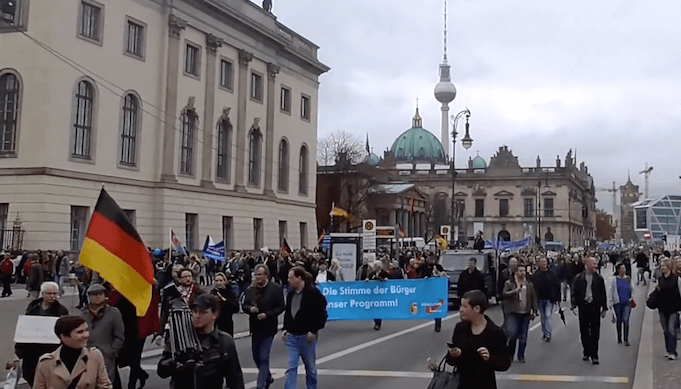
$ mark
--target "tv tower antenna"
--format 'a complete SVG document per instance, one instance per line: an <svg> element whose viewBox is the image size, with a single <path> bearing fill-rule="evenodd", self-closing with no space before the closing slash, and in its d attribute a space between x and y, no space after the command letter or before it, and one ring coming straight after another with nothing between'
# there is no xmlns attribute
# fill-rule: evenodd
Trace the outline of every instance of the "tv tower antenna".
<svg viewBox="0 0 681 389"><path fill-rule="evenodd" d="M447 0L444 0L444 52L443 50L444 56L444 63L448 62L447 61Z"/></svg>

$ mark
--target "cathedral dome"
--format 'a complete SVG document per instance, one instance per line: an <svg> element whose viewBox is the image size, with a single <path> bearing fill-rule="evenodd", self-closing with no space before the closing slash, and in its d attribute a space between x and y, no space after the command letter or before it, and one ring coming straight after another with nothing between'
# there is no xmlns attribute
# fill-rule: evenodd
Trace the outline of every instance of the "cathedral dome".
<svg viewBox="0 0 681 389"><path fill-rule="evenodd" d="M379 164L380 160L380 159L377 155L372 152L373 153L368 154L366 158L365 158L363 162L368 164L372 166L376 166Z"/></svg>
<svg viewBox="0 0 681 389"><path fill-rule="evenodd" d="M391 150L396 160L402 162L420 162L437 163L435 162L445 163L445 154L441 143L432 133L422 128L421 119L417 110L413 122L412 128L404 132L394 141Z"/></svg>
<svg viewBox="0 0 681 389"><path fill-rule="evenodd" d="M478 155L473 159L472 163L472 167L475 169L485 169L487 168L487 164L485 160L481 157Z"/></svg>

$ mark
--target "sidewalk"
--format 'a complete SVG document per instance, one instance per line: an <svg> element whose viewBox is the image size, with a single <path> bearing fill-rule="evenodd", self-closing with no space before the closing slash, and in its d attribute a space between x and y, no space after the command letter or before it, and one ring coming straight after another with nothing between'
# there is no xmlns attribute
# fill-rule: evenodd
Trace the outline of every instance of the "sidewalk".
<svg viewBox="0 0 681 389"><path fill-rule="evenodd" d="M634 378L633 389L670 389L679 388L681 380L681 360L671 361L664 356L665 350L663 335L657 310L652 310L646 307L645 312L639 347L636 369ZM650 282L646 297L657 284ZM644 307L646 302L642 302Z"/></svg>

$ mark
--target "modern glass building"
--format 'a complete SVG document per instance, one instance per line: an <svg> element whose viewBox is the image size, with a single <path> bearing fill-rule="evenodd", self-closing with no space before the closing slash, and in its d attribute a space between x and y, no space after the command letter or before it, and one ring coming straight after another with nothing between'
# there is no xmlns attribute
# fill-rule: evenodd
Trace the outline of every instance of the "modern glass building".
<svg viewBox="0 0 681 389"><path fill-rule="evenodd" d="M666 195L666 196L649 199L645 199L632 204L634 211L634 227L636 235L640 239L644 239L644 233L651 233L651 239L655 242L660 242L666 236L681 235L681 225L680 221L681 211L681 196L677 195Z"/></svg>

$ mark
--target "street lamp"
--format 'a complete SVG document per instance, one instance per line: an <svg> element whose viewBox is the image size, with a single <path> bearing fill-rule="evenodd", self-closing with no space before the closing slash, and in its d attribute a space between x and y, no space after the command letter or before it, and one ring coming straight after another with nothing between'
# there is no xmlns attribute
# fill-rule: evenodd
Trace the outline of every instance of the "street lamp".
<svg viewBox="0 0 681 389"><path fill-rule="evenodd" d="M456 178L455 159L456 139L458 134L457 127L459 120L465 116L466 120L465 127L465 134L461 141L462 147L467 150L472 146L473 140L470 136L469 131L469 118L471 114L468 108L450 117L453 128L452 133L452 140L453 146L451 162L452 178L452 191L451 208L452 212L450 233L452 234L452 244L454 241L458 242L459 232L456 226L458 226L458 213L455 195Z"/></svg>

